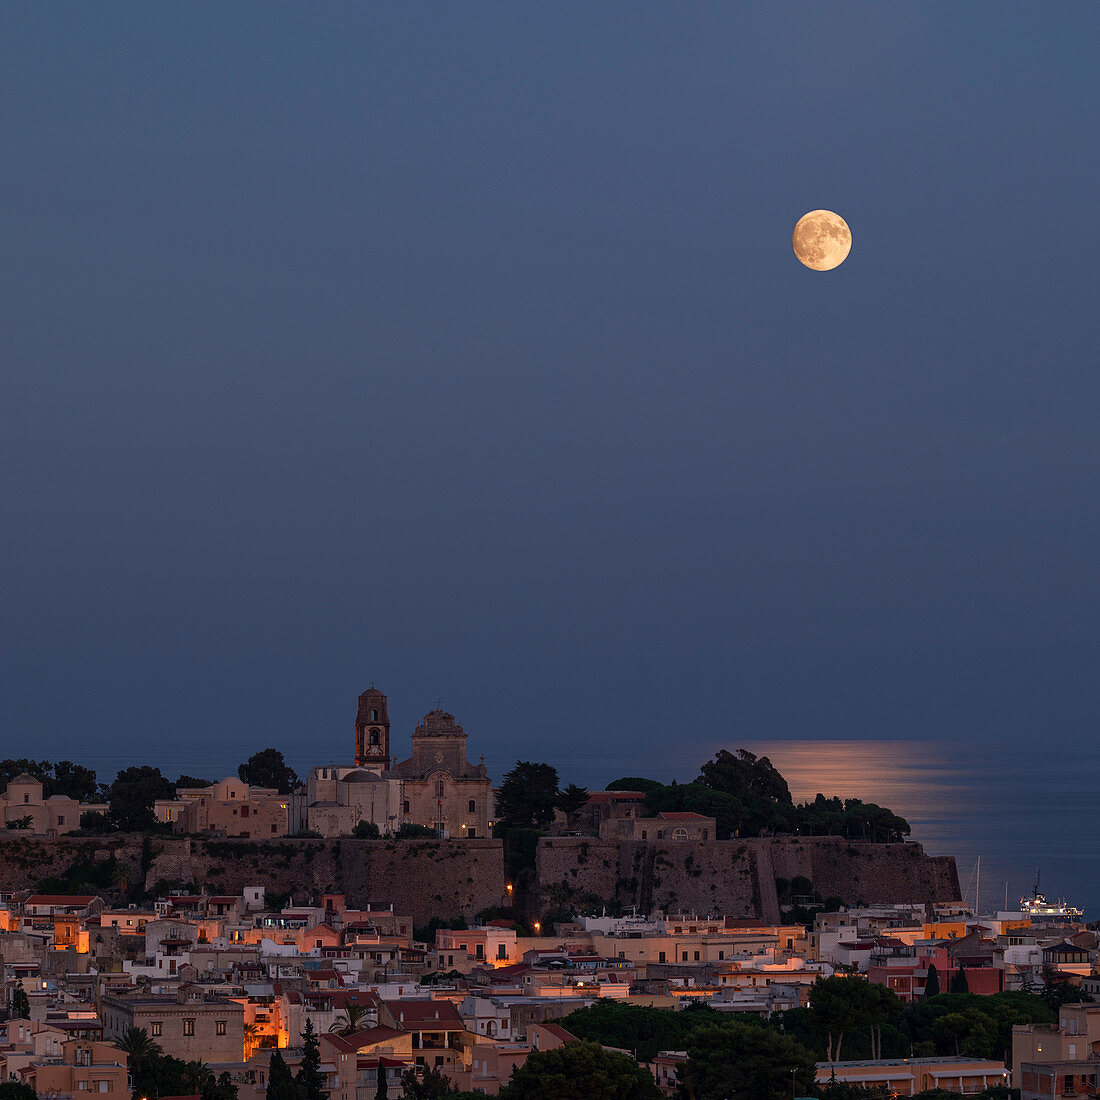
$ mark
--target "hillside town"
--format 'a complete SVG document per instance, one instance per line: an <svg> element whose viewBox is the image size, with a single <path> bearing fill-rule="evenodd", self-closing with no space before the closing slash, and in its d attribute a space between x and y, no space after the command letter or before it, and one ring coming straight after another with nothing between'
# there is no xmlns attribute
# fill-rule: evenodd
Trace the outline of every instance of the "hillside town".
<svg viewBox="0 0 1100 1100"><path fill-rule="evenodd" d="M0 890L0 955L5 1017L0 1026L0 1086L9 1100L97 1093L220 1100L358 1100L455 1095L537 1096L547 1072L578 1072L602 1058L630 1096L937 1096L1094 1097L1100 1058L1100 941L1075 910L1034 897L1014 910L978 915L958 897L957 877L910 888L956 895L913 900L886 877L861 888L866 898L827 896L809 877L777 877L747 894L757 912L622 904L611 886L602 895L538 881L555 850L582 864L597 843L706 881L708 852L739 858L745 836L765 834L777 860L776 822L792 821L797 831L831 813L851 858L867 853L896 862L912 848L905 823L882 808L830 799L798 808L766 758L720 752L687 797L646 779L592 792L558 783L543 766L520 761L495 791L483 763L470 764L463 727L439 706L416 725L409 759L393 760L386 696L373 687L358 698L353 759L346 765L317 765L301 782L271 749L216 783L183 776L167 793L145 775L94 788L76 765L7 761L37 770L11 775L0 798L5 889ZM389 847L410 876L423 874L423 852L463 867L463 845L492 844L507 878L500 898L476 911L434 912L417 897L354 896L338 882L278 892L264 873L231 889L214 880L174 885L154 879L157 838L178 837L188 844L234 840L229 858L278 837L310 843L335 838ZM36 873L36 853L65 844L87 844L61 877ZM121 864L107 844L138 826L141 865ZM742 817L728 817L735 788Z"/></svg>

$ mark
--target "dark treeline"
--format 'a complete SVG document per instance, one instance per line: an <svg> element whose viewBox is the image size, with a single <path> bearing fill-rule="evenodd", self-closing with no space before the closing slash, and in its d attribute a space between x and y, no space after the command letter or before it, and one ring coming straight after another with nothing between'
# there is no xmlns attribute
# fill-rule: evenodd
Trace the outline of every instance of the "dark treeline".
<svg viewBox="0 0 1100 1100"><path fill-rule="evenodd" d="M942 994L904 1005L893 992L858 977L835 976L817 981L810 991L810 1006L765 1017L723 1013L701 1003L677 1012L604 1000L565 1017L560 1024L581 1038L634 1052L640 1060L650 1060L661 1049L685 1050L688 1055L680 1070L685 1094L700 1100L716 1100L731 1096L790 1096L793 1070L801 1095L818 1095L829 1100L851 1100L888 1094L828 1085L817 1087L813 1081L814 1062L848 1059L966 1056L1008 1061L1013 1024L1052 1024L1057 1018L1057 1009L1064 996L1081 995L1078 988L1060 993L1058 987L1041 996L1016 991L992 995ZM1006 1098L1008 1091L1000 1086L982 1095Z"/></svg>
<svg viewBox="0 0 1100 1100"><path fill-rule="evenodd" d="M644 792L649 813L689 811L716 818L718 838L788 834L841 836L880 842L900 841L910 834L910 823L887 808L853 798L819 796L812 802L794 805L787 782L766 757L759 757L746 750L722 750L702 766L698 778L688 784L665 783L649 778L625 777L608 784L607 790L634 790ZM540 828L549 825L558 809L568 817L583 808L589 791L574 784L561 788L557 770L548 764L520 761L505 776L497 798L498 821L507 828Z"/></svg>
<svg viewBox="0 0 1100 1100"><path fill-rule="evenodd" d="M173 798L177 789L209 786L212 780L182 774L173 782L156 767L137 765L120 770L111 783L99 783L95 770L66 760L57 762L22 758L0 760L0 788L18 776L26 773L43 783L43 797L61 795L86 803L100 802L109 805L106 813L89 812L81 816L82 830L94 833L112 831L144 831L158 828L153 811L155 800ZM286 794L298 787L301 781L292 768L288 766L279 750L268 748L256 753L238 767L238 778L252 786L272 788Z"/></svg>
<svg viewBox="0 0 1100 1100"><path fill-rule="evenodd" d="M805 835L829 835L879 842L901 841L910 834L910 823L889 809L853 798L845 799L818 794L814 801L795 805L785 780L766 756L759 757L746 750L720 750L712 761L703 764L697 779L687 784L668 783L640 777L624 777L609 784L607 790L643 790L648 812L694 812L715 818L719 838L792 834Z"/></svg>

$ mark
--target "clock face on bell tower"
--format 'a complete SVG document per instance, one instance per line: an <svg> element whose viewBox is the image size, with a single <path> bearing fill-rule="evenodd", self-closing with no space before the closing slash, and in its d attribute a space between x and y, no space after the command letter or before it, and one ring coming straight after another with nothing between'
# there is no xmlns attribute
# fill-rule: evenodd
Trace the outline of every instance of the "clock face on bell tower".
<svg viewBox="0 0 1100 1100"><path fill-rule="evenodd" d="M390 767L389 742L390 729L385 695L373 687L359 697L356 724L355 761L358 766L369 765L386 769Z"/></svg>

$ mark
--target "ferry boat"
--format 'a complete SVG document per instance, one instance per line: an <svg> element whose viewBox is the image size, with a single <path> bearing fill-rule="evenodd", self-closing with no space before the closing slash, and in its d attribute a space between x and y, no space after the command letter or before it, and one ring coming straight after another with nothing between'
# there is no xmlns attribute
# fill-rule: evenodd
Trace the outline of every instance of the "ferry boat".
<svg viewBox="0 0 1100 1100"><path fill-rule="evenodd" d="M1067 905L1063 899L1057 902L1048 901L1045 895L1039 892L1039 874L1037 870L1032 896L1020 899L1020 908L1023 913L1034 920L1076 921L1083 917L1083 911Z"/></svg>

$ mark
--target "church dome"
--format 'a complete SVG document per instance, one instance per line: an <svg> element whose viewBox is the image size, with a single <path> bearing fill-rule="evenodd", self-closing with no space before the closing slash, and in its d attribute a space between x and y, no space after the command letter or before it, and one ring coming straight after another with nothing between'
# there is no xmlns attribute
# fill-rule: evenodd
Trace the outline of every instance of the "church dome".
<svg viewBox="0 0 1100 1100"><path fill-rule="evenodd" d="M385 782L378 774L361 769L350 772L344 776L342 781L348 783L378 783Z"/></svg>

